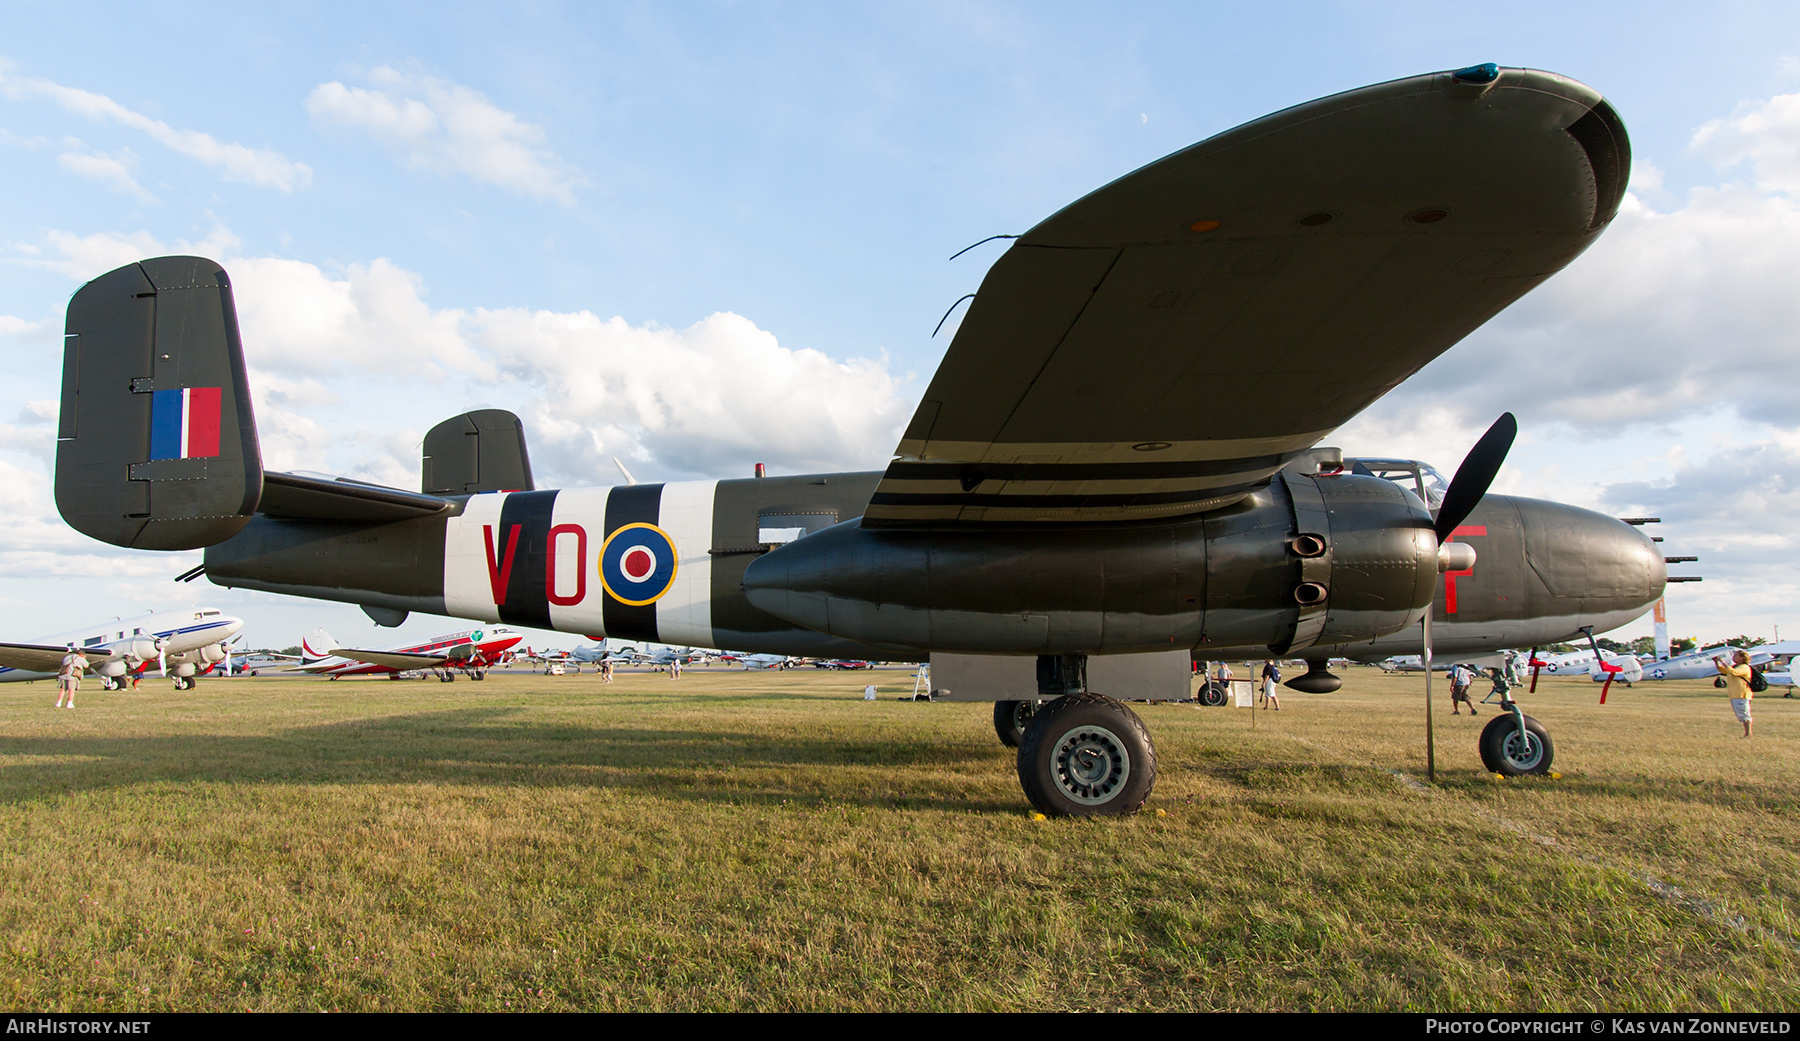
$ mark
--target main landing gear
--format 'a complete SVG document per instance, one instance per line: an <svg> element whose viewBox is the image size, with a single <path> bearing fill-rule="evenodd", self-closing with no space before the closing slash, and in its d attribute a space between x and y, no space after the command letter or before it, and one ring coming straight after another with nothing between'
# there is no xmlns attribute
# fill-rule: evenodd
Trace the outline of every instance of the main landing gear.
<svg viewBox="0 0 1800 1041"><path fill-rule="evenodd" d="M1020 701L996 701L994 711L994 727L1001 743L1007 747L1018 748L1022 742L1027 724L1044 702L1037 700Z"/></svg>
<svg viewBox="0 0 1800 1041"><path fill-rule="evenodd" d="M1017 701L996 703L995 725L1002 742L1012 745L1008 735L1017 733L1017 769L1023 791L1033 807L1049 816L1084 816L1132 813L1142 808L1154 787L1157 757L1148 730L1136 714L1115 699L1086 690L1085 655L1048 655L1038 658L1038 686L1044 702Z"/></svg>

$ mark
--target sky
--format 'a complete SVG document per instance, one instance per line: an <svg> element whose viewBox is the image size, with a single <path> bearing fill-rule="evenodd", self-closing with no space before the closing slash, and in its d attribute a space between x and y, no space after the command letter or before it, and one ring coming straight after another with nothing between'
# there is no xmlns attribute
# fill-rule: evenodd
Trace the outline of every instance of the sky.
<svg viewBox="0 0 1800 1041"><path fill-rule="evenodd" d="M950 255L989 235L1021 232L1077 197L1157 158L1267 112L1372 82L1489 61L1563 72L1605 92L1631 132L1635 167L1621 216L1590 252L1326 440L1352 454L1422 457L1448 473L1499 412L1514 411L1523 431L1495 490L1659 518L1667 552L1701 557L1667 599L1676 636L1800 635L1800 6L1776 4L1511 4L1501 11L1432 4L960 3L254 5L6 3L0 63L0 345L13 401L0 401L0 476L12 513L0 530L0 639L24 640L126 614L203 602L247 616L250 646L286 646L317 625L352 646L459 628L429 617L379 631L353 607L170 582L200 555L132 553L93 543L61 524L50 495L64 306L81 281L145 256L193 252L225 262L234 283L266 464L416 487L422 434L439 420L477 406L513 409L524 419L539 487L613 484L615 455L642 481L884 466L955 328L931 332L950 303L974 289L1004 243Z"/></svg>

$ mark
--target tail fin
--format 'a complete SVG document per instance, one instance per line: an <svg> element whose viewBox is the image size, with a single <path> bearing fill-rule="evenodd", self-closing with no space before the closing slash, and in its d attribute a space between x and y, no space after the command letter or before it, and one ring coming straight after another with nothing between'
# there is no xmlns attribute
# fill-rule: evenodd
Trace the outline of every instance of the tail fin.
<svg viewBox="0 0 1800 1041"><path fill-rule="evenodd" d="M262 493L263 473L229 277L216 262L196 257L165 257L128 265L91 280L73 295L67 311L63 384L54 493L61 516L79 532L115 546L178 551L204 547L236 535L254 514Z"/></svg>
<svg viewBox="0 0 1800 1041"><path fill-rule="evenodd" d="M321 628L308 633L302 640L302 664L311 664L334 656L339 645L326 631Z"/></svg>
<svg viewBox="0 0 1800 1041"><path fill-rule="evenodd" d="M459 495L493 491L531 491L534 487L522 424L514 413L498 409L484 409L465 413L435 425L426 435L423 443L422 492L428 495Z"/></svg>

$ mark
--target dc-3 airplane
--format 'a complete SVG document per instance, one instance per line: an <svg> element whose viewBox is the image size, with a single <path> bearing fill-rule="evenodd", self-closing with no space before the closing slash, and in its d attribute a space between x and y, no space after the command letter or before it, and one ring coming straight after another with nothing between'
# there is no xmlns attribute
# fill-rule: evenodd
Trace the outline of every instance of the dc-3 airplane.
<svg viewBox="0 0 1800 1041"><path fill-rule="evenodd" d="M104 690L118 690L128 676L154 666L163 674L173 673L177 689L195 689L197 676L223 663L229 673L230 640L243 627L243 620L209 607L196 607L189 610L154 612L57 634L26 644L0 644L0 683L55 678L70 647L80 650L89 663L89 672L99 675Z"/></svg>
<svg viewBox="0 0 1800 1041"><path fill-rule="evenodd" d="M503 627L461 631L384 649L368 650L343 648L323 629L315 630L302 639L303 660L296 670L324 675L333 680L346 676L386 674L390 679L399 679L401 673L412 671L434 672L442 682L452 682L459 670L475 680L485 679L486 671L501 661L508 651L523 640L523 636Z"/></svg>
<svg viewBox="0 0 1800 1041"><path fill-rule="evenodd" d="M187 256L143 260L90 281L69 302L55 489L59 510L75 529L114 545L164 551L205 547L204 573L216 584L354 603L390 625L417 611L584 634L809 657L930 662L940 696L993 702L1029 802L1049 814L1106 814L1141 808L1157 776L1156 750L1142 721L1119 699L1188 697L1192 659L1307 658L1306 689L1334 689L1328 658L1374 659L1431 649L1452 656L1550 644L1627 623L1661 596L1667 568L1652 541L1619 520L1562 504L1485 493L1517 429L1508 414L1479 441L1436 503L1319 442L1333 430L1581 254L1616 216L1631 165L1625 127L1599 93L1561 75L1489 64L1369 86L1290 108L1201 141L1093 191L1018 237L991 268L884 471L537 491L518 418L492 409L454 417L426 435L421 492L263 470L228 274L215 262ZM1512 704L1480 737L1484 763L1503 774L1547 770L1554 748L1543 727Z"/></svg>

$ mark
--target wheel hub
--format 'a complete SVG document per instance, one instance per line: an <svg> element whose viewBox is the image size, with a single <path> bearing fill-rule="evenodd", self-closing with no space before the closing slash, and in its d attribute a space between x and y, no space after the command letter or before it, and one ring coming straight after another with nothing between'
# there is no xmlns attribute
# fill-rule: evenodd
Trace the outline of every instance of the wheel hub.
<svg viewBox="0 0 1800 1041"><path fill-rule="evenodd" d="M1054 775L1057 786L1072 800L1087 805L1098 805L1107 801L1124 786L1131 774L1131 764L1124 742L1110 730L1095 726L1082 726L1069 731L1059 739L1056 746Z"/></svg>
<svg viewBox="0 0 1800 1041"><path fill-rule="evenodd" d="M1521 770L1529 770L1537 765L1543 754L1543 744L1532 737L1529 731L1516 729L1504 740L1503 753L1511 764Z"/></svg>

